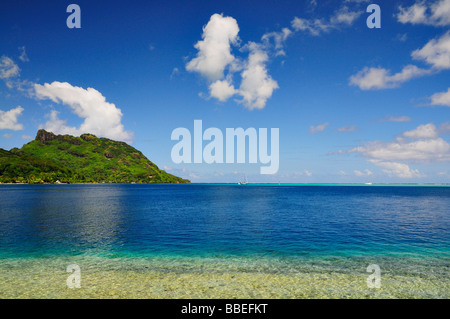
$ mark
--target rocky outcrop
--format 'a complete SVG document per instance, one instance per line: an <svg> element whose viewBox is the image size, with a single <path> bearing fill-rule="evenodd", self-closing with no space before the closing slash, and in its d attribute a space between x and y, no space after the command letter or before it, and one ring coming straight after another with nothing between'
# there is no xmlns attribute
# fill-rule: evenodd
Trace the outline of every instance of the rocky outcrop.
<svg viewBox="0 0 450 319"><path fill-rule="evenodd" d="M44 129L39 129L41 130L38 130L35 140L38 141L39 141L44 144L47 144L45 143L56 139L57 137L56 135L50 132L45 131Z"/></svg>

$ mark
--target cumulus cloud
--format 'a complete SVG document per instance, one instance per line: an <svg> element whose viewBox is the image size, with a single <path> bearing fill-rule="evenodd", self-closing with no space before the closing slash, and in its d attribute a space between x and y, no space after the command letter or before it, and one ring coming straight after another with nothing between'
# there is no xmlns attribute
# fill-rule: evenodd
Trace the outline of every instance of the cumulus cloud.
<svg viewBox="0 0 450 319"><path fill-rule="evenodd" d="M358 86L362 90L388 89L398 87L400 84L415 78L436 73L450 68L450 30L439 38L430 40L427 44L411 53L411 57L416 60L420 60L430 65L430 68L424 69L411 64L404 67L401 72L392 75L390 71L384 68L366 67L364 68L356 74L350 77L349 82L350 85Z"/></svg>
<svg viewBox="0 0 450 319"><path fill-rule="evenodd" d="M416 129L404 132L402 136L414 139L433 139L438 137L438 134L436 126L432 123L428 123L430 124L421 125L416 128Z"/></svg>
<svg viewBox="0 0 450 319"><path fill-rule="evenodd" d="M250 51L247 65L241 74L242 78L241 84L239 89L239 93L242 97L242 102L250 109L261 109L265 107L267 99L271 97L274 90L278 88L277 82L271 78L267 71L266 64L268 57L267 53L262 49L260 45L251 42L248 46Z"/></svg>
<svg viewBox="0 0 450 319"><path fill-rule="evenodd" d="M130 141L133 137L132 133L124 130L124 126L121 122L122 114L121 110L112 103L107 102L105 97L98 91L92 88L82 89L84 88L73 86L66 82L60 82L56 81L50 84L46 82L44 85L34 84L35 94L38 99L48 99L56 103L61 103L70 107L72 112L84 120L79 128L67 125L67 121L58 118L58 112L54 110L50 114L50 118L42 127L57 134L63 134L80 135L84 133L91 133L100 136L117 140Z"/></svg>
<svg viewBox="0 0 450 319"><path fill-rule="evenodd" d="M370 142L364 145L349 150L349 152L356 152L360 153L365 157L372 160L389 161L404 161L412 163L425 163L443 161L450 161L450 144L442 138L438 136L438 130L434 124L430 123L424 125L420 125L416 129L404 132L393 141L389 142L379 142L381 141Z"/></svg>
<svg viewBox="0 0 450 319"><path fill-rule="evenodd" d="M412 54L412 57L415 59L422 60L429 64L434 68L438 70L450 69L450 30L443 35L439 38L430 40L423 48L415 50Z"/></svg>
<svg viewBox="0 0 450 319"><path fill-rule="evenodd" d="M378 166L385 167L382 171L391 177L395 176L396 177L403 178L424 177L425 175L420 172L416 169L411 169L407 164L395 162L387 162L375 160L371 160L372 163Z"/></svg>
<svg viewBox="0 0 450 319"><path fill-rule="evenodd" d="M229 78L224 80L218 80L210 84L209 88L211 96L218 99L219 101L223 102L227 100L232 96L237 93L237 91L234 87L234 85L230 82Z"/></svg>
<svg viewBox="0 0 450 319"><path fill-rule="evenodd" d="M408 7L399 6L399 11L396 16L398 21L402 23L421 24L437 26L446 26L450 25L450 0L424 1L421 0Z"/></svg>
<svg viewBox="0 0 450 319"><path fill-rule="evenodd" d="M264 108L268 99L272 96L274 90L278 88L278 83L268 74L267 65L269 57L267 51L273 39L275 51L279 55L283 54L283 44L292 31L286 28L279 32L266 33L262 38L262 43L249 42L241 48L241 52L248 52L248 59L237 58L231 53L232 45L239 46L239 28L236 20L231 17L226 17L215 13L204 28L202 38L195 46L198 51L197 56L186 64L186 70L198 72L209 81L209 96L224 102L233 96L241 96L237 100L250 110ZM237 89L233 83L233 77L236 72L240 72L241 81Z"/></svg>
<svg viewBox="0 0 450 319"><path fill-rule="evenodd" d="M432 72L429 70L419 68L413 65L408 65L403 68L401 72L395 74L391 74L390 70L382 68L373 68L366 67L355 75L351 76L349 81L350 85L358 86L362 90L369 90L380 89L393 88L397 87L402 83L414 78L429 74Z"/></svg>
<svg viewBox="0 0 450 319"><path fill-rule="evenodd" d="M223 78L225 68L234 61L235 57L231 53L231 44L237 44L239 39L238 37L239 29L237 22L233 17L225 17L221 14L213 14L208 23L203 29L202 40L196 43L195 47L198 51L197 56L186 64L187 71L198 72L212 81L218 80Z"/></svg>
<svg viewBox="0 0 450 319"><path fill-rule="evenodd" d="M423 177L424 175L417 170L410 168L409 164L443 162L450 161L450 144L445 140L439 136L439 132L443 132L442 125L439 131L433 123L421 125L412 130L406 131L397 136L395 140L388 142L375 141L349 150L345 153L358 153L365 157L368 161L376 165L384 168L383 171L390 176L396 176L402 178ZM346 152L339 152L340 155Z"/></svg>
<svg viewBox="0 0 450 319"><path fill-rule="evenodd" d="M309 132L313 134L319 132L323 132L329 124L328 122L315 126L310 126Z"/></svg>
<svg viewBox="0 0 450 319"><path fill-rule="evenodd" d="M431 105L435 105L450 106L450 88L445 92L443 92L437 93L431 96Z"/></svg>
<svg viewBox="0 0 450 319"><path fill-rule="evenodd" d="M19 123L18 122L18 118L22 113L24 109L20 106L17 106L17 107L8 111L4 111L0 110L0 129L4 129L15 130L15 131L23 129L23 125Z"/></svg>

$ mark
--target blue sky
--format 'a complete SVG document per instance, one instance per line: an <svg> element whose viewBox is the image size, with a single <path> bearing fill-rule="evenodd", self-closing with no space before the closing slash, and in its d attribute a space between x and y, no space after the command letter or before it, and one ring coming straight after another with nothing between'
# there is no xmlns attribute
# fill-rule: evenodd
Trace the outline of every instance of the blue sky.
<svg viewBox="0 0 450 319"><path fill-rule="evenodd" d="M5 1L0 13L0 148L19 147L33 139L38 129L43 128L57 133L78 135L87 131L96 135L129 142L159 166L174 174L199 182L237 182L246 173L250 182L322 182L447 183L450 179L450 0L420 1L373 1L381 8L381 29L371 29L366 26L368 0L307 1ZM280 128L280 169L276 175L260 175L260 164L174 164L171 158L171 148L177 143L169 138L176 127L185 127L192 131L195 119L203 120L203 127L232 128ZM69 29L66 25L67 5L77 3L81 9L81 29Z"/></svg>

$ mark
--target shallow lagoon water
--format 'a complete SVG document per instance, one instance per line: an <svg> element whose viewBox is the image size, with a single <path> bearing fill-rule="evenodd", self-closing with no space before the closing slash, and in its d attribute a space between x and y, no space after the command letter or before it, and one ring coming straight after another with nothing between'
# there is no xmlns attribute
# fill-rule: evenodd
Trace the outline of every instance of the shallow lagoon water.
<svg viewBox="0 0 450 319"><path fill-rule="evenodd" d="M450 211L450 187L303 186L213 185L106 185L0 185L0 298L397 298L450 298ZM81 289L68 289L66 266L77 263L81 269ZM381 289L368 289L366 282L368 275L366 267L377 263L381 269Z"/></svg>

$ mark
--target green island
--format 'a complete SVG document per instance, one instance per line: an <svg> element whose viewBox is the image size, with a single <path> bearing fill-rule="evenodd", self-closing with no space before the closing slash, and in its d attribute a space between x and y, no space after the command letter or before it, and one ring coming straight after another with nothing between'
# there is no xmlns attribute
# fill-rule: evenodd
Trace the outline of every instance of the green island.
<svg viewBox="0 0 450 319"><path fill-rule="evenodd" d="M0 148L0 183L56 184L73 183L189 183L190 181L170 174L159 168L139 151L125 142L114 141L106 138L99 138L91 134L84 134L78 137L67 135L56 135L41 129L37 133L36 138L19 149L15 147L9 151Z"/></svg>

